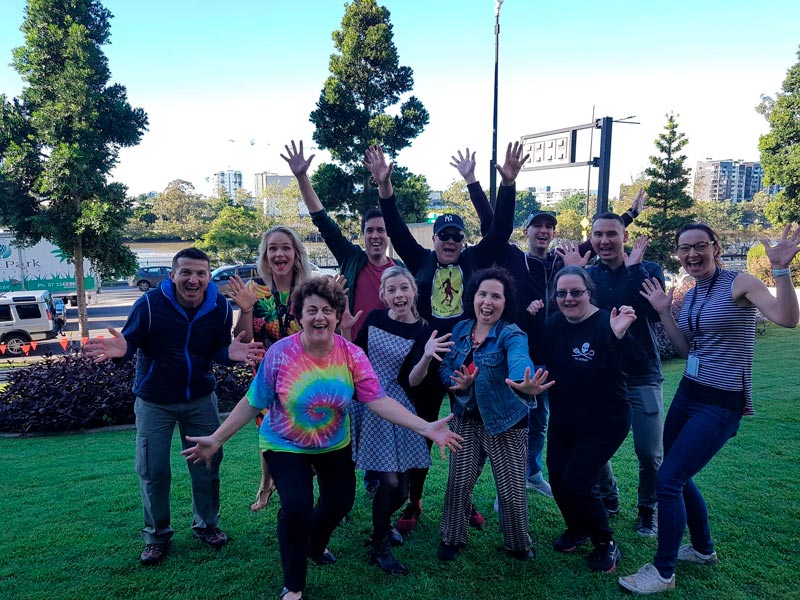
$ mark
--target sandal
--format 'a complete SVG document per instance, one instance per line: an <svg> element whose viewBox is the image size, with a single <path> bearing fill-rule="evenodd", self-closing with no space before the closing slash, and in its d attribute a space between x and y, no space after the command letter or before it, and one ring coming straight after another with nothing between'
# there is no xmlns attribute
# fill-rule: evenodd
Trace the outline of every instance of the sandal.
<svg viewBox="0 0 800 600"><path fill-rule="evenodd" d="M255 502L250 505L250 510L254 512L260 511L268 506L274 493L276 492L276 488L273 483L268 489L263 488L259 488L256 497Z"/></svg>

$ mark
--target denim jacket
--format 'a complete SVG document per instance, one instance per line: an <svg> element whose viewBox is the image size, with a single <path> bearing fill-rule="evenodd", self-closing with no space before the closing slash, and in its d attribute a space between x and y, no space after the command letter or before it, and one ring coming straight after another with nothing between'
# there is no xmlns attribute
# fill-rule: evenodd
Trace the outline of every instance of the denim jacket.
<svg viewBox="0 0 800 600"><path fill-rule="evenodd" d="M454 414L462 416L472 402L476 402L488 434L495 435L505 431L528 415L528 406L536 406L532 396L518 396L505 382L506 378L518 381L523 380L526 368L530 368L533 377L534 367L529 355L527 335L515 325L502 319L496 323L479 348L475 350L473 357L474 363L479 370L474 384L465 392L455 392ZM447 387L452 386L451 375L462 366L472 347L471 335L474 319L460 321L454 328L451 339L455 344L445 356L439 372L442 381Z"/></svg>

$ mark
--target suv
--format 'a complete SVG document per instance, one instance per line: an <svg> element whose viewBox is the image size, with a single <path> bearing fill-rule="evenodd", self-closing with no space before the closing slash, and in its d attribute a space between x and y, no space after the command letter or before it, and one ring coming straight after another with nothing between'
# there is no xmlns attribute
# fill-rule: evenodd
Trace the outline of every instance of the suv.
<svg viewBox="0 0 800 600"><path fill-rule="evenodd" d="M229 280L237 273L246 284L250 280L258 277L257 265L253 264L243 264L239 265L234 265L222 266L211 272L211 280L217 285L219 292L229 298Z"/></svg>
<svg viewBox="0 0 800 600"><path fill-rule="evenodd" d="M143 292L157 286L164 279L168 277L172 267L171 266L152 266L139 268L134 276L128 280L129 286L136 287Z"/></svg>
<svg viewBox="0 0 800 600"><path fill-rule="evenodd" d="M0 293L0 346L11 355L17 356L23 354L24 350L23 346L34 340L38 341L55 338L61 331L64 322L56 316L56 309L54 300L49 291L43 290L21 291Z"/></svg>

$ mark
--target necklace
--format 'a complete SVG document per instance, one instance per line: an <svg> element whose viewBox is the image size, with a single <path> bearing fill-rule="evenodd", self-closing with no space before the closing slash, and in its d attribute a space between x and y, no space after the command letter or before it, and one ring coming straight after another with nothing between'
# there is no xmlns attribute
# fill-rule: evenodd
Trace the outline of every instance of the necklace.
<svg viewBox="0 0 800 600"><path fill-rule="evenodd" d="M470 335L472 343L472 348L476 348L482 344L485 340L486 334L480 340L476 339L475 333L477 322L475 322L472 327Z"/></svg>

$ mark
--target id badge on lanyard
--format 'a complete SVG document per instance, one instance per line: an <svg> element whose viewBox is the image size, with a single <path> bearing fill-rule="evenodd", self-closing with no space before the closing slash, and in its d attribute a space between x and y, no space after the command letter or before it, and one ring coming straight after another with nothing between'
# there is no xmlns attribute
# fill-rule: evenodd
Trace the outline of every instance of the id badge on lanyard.
<svg viewBox="0 0 800 600"><path fill-rule="evenodd" d="M687 374L692 377L697 377L699 373L699 368L700 362L698 357L694 354L690 353L687 358L686 369Z"/></svg>

